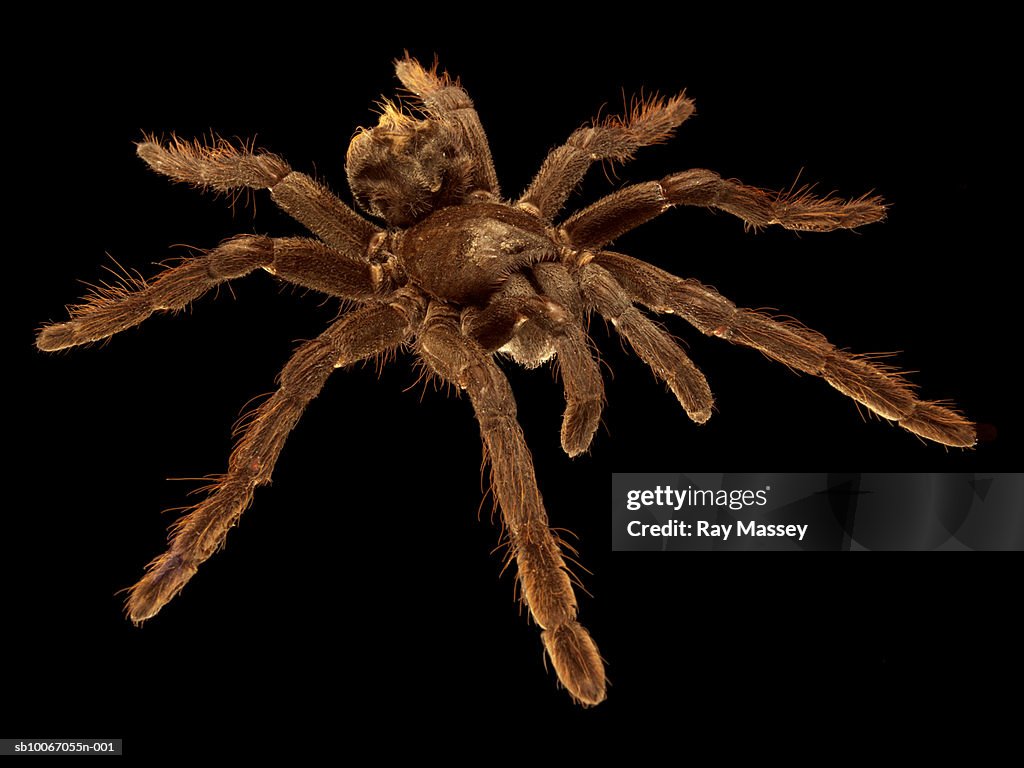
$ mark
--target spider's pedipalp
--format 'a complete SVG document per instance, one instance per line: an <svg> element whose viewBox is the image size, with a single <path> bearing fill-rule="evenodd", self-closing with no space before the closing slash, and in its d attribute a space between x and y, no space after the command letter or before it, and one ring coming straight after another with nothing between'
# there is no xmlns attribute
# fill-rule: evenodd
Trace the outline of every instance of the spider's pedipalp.
<svg viewBox="0 0 1024 768"><path fill-rule="evenodd" d="M500 187L486 135L472 101L465 90L445 73L440 72L436 63L432 69L427 69L414 59L407 56L395 62L396 74L404 86L418 98L429 117L457 129L465 142L467 153L473 162L472 189L489 192L495 197L500 196Z"/></svg>
<svg viewBox="0 0 1024 768"><path fill-rule="evenodd" d="M629 115L609 117L592 125L578 128L564 144L549 153L533 181L517 203L528 210L535 210L540 217L549 222L556 216L594 162L604 160L624 162L632 158L638 148L663 142L671 137L678 126L694 113L694 104L683 92L667 100L656 97L636 101Z"/></svg>
<svg viewBox="0 0 1024 768"><path fill-rule="evenodd" d="M354 259L309 238L273 238L258 236L238 236L225 241L203 255L186 259L177 266L166 269L148 283L140 278L96 289L83 303L69 308L71 320L46 326L40 330L36 342L39 350L52 351L98 341L139 324L156 312L181 310L210 290L262 267L287 281L343 298L356 299L379 295L385 284L380 267L361 259Z"/></svg>
<svg viewBox="0 0 1024 768"><path fill-rule="evenodd" d="M153 616L184 587L200 565L222 546L229 531L251 502L255 487L270 481L273 470L287 437L299 420L307 404L318 395L335 366L345 365L389 351L404 342L411 332L408 307L391 304L373 304L356 310L338 320L318 337L300 346L281 372L279 389L255 411L231 456L227 474L218 480L207 497L174 525L168 551L153 561L142 579L131 588L126 608L132 621L139 623Z"/></svg>
<svg viewBox="0 0 1024 768"><path fill-rule="evenodd" d="M284 210L330 246L352 256L365 258L372 239L381 229L360 216L321 184L302 173L293 171L284 160L270 153L252 151L245 147L238 147L223 139L216 139L209 145L184 141L173 136L166 146L149 137L137 144L137 154L155 171L180 182L190 183L201 188L224 192L241 189L268 189L275 202Z"/></svg>
<svg viewBox="0 0 1024 768"><path fill-rule="evenodd" d="M577 605L571 579L557 541L551 531L535 475L532 458L516 416L515 398L506 378L488 354L461 332L456 313L438 304L432 304L417 340L417 350L427 366L442 378L467 391L480 425L486 459L490 462L492 485L502 516L510 553L517 563L522 598L543 631L542 639L560 680L574 698L585 705L595 705L605 698L605 671L595 644L585 629L576 621Z"/></svg>
<svg viewBox="0 0 1024 768"><path fill-rule="evenodd" d="M722 178L714 172L702 169L693 169L668 176L657 182L648 182L625 187L570 217L561 227L567 239L574 247L593 249L601 248L671 208L680 205L700 206L720 209L738 217L754 228L776 225L792 230L821 232L844 228L852 228L880 221L885 218L886 206L880 197L865 196L849 201L829 196L819 198L804 190L790 194L767 191Z"/></svg>
<svg viewBox="0 0 1024 768"><path fill-rule="evenodd" d="M580 268L580 282L584 295L600 315L612 323L620 335L627 340L638 355L670 388L688 415L695 423L702 424L710 418L714 401L706 378L669 334L634 307L630 296L609 272L593 261Z"/></svg>
<svg viewBox="0 0 1024 768"><path fill-rule="evenodd" d="M976 440L975 425L954 409L938 403L918 400L913 388L898 370L878 363L869 357L851 354L836 348L823 336L792 321L782 321L752 310L739 308L715 291L694 280L684 280L644 262L622 254L604 251L592 261L614 275L632 299L654 311L678 314L703 333L757 349L769 357L799 371L823 378L836 389L883 417L924 438L954 447L974 447Z"/></svg>

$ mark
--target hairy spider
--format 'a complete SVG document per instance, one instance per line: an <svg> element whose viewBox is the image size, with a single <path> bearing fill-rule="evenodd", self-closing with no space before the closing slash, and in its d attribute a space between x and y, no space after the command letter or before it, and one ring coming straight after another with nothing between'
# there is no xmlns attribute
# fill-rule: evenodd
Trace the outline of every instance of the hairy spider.
<svg viewBox="0 0 1024 768"><path fill-rule="evenodd" d="M587 451L601 418L605 390L586 329L591 312L606 319L675 395L694 423L708 420L714 403L707 381L671 336L641 310L679 315L703 333L751 347L799 371L818 376L860 404L926 439L965 448L975 444L974 426L951 407L920 400L900 373L872 359L838 350L819 334L796 323L735 306L712 289L606 248L618 237L679 204L719 208L757 228L773 224L799 231L825 231L873 223L885 217L884 201L868 195L851 201L798 193L770 193L698 168L626 187L555 223L566 200L595 161L625 162L641 147L666 141L695 108L686 95L640 100L627 116L609 117L579 129L548 155L527 191L514 203L502 197L485 135L471 101L457 81L408 57L396 62L397 77L412 96L413 111L386 101L376 126L356 133L347 150L346 171L355 202L384 227L363 218L308 175L293 171L279 156L216 140L209 144L144 138L137 153L156 172L216 192L267 189L275 202L317 237L237 236L146 281L129 281L100 289L70 310L71 320L42 327L36 345L47 352L98 341L140 323L156 311L181 309L214 287L261 268L284 280L355 304L319 336L301 345L281 372L277 391L249 415L224 475L216 479L207 496L173 527L168 551L154 560L127 600L127 615L137 624L155 615L223 543L259 486L268 482L287 436L334 369L408 346L430 374L467 392L477 417L511 561L517 563L520 596L541 628L543 644L561 682L578 703L595 705L605 698L605 673L598 649L580 622L570 573L548 522L509 384L494 358L502 352L529 369L556 358L567 402L561 430L561 445L571 457Z"/></svg>

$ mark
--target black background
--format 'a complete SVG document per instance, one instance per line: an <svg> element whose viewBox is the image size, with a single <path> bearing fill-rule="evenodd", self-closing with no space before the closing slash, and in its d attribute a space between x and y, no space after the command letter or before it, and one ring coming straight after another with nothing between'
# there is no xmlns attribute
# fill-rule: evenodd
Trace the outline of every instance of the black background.
<svg viewBox="0 0 1024 768"><path fill-rule="evenodd" d="M543 724L612 734L629 719L686 712L690 727L723 713L770 713L781 690L812 710L863 700L909 712L937 705L953 685L973 698L1020 669L1008 617L1011 567L1004 557L714 555L610 553L609 499L613 471L1010 471L1020 469L1020 420L1009 390L1015 288L1005 272L1008 203L989 187L988 169L1004 162L997 54L952 23L932 29L797 33L693 44L639 39L591 48L512 35L487 45L446 45L427 40L332 45L282 33L273 45L250 36L211 46L229 27L194 28L169 40L94 32L69 44L41 43L38 56L58 63L53 74L18 77L10 182L25 193L7 221L19 234L11 358L17 372L9 485L25 495L7 508L8 698L15 703L9 734L112 735L139 753L173 732L173 743L248 740L260 732L361 738L372 724L403 730L419 723L437 736L456 724ZM714 286L741 305L776 308L855 351L896 350L927 398L949 398L998 435L972 452L945 449L868 417L827 385L672 322L717 395L717 411L704 427L691 425L666 388L597 321L591 327L605 363L608 406L591 455L570 462L559 449L562 392L547 368L528 373L506 364L552 523L577 533L586 589L580 612L608 661L609 700L592 712L575 707L544 666L538 634L513 603L513 578L502 569L487 505L482 512L479 435L468 403L419 385L408 354L379 374L371 365L337 372L290 438L270 487L261 490L226 546L163 612L140 631L122 619L119 591L164 547L165 529L197 483L165 481L223 471L234 421L247 400L267 392L296 342L316 335L336 314L336 304L255 274L177 317L159 316L99 347L46 356L31 347L32 333L104 276L105 253L147 275L181 243L203 247L238 232L301 233L262 193L251 207L235 206L152 174L133 154L141 132L249 137L326 181L347 200L342 157L354 128L372 121L370 106L396 87L390 63L405 47L463 77L487 131L506 196L524 189L547 151L600 109L617 111L625 94L686 89L699 109L671 144L646 150L610 184L596 168L570 206L577 207L622 184L699 166L764 187L786 188L797 178L851 196L874 190L893 203L889 221L853 232L801 236L779 230L748 235L734 218L697 209L674 211L617 242L616 248Z"/></svg>

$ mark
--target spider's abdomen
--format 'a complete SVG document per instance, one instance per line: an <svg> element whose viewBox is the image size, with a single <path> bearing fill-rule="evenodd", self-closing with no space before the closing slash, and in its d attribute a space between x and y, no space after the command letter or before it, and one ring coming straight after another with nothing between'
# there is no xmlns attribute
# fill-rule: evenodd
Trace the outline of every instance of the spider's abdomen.
<svg viewBox="0 0 1024 768"><path fill-rule="evenodd" d="M469 305L484 305L510 274L524 266L557 258L557 249L542 225L535 217L504 204L482 202L445 208L437 211L404 233L398 251L407 272L415 283L434 298Z"/></svg>

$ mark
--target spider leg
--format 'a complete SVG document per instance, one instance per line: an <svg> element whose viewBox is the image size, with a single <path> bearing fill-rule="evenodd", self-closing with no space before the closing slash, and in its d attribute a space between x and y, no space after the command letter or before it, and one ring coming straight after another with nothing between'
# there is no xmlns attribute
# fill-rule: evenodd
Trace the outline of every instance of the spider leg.
<svg viewBox="0 0 1024 768"><path fill-rule="evenodd" d="M364 258L373 239L382 230L353 211L325 187L305 174L295 171L281 158L273 154L236 147L224 139L215 139L211 145L185 141L172 135L166 146L149 137L137 144L137 154L155 171L175 180L218 192L230 192L246 189L268 189L273 200L284 210L330 246L352 256Z"/></svg>
<svg viewBox="0 0 1024 768"><path fill-rule="evenodd" d="M777 224L787 229L805 231L827 231L870 224L884 219L886 207L880 197L866 196L850 201L832 197L817 198L805 191L790 193L771 192L724 179L709 170L695 169L668 176L657 182L648 182L629 186L604 198L570 217L561 227L568 241L578 248L598 249L678 204L717 208L739 217L754 228Z"/></svg>
<svg viewBox="0 0 1024 768"><path fill-rule="evenodd" d="M495 197L500 197L500 187L486 135L472 101L457 80L453 82L446 72L439 72L437 63L429 71L413 58L407 56L395 62L396 74L403 85L419 99L428 115L437 121L451 125L459 130L467 144L468 153L473 160L473 189L488 191Z"/></svg>
<svg viewBox="0 0 1024 768"><path fill-rule="evenodd" d="M443 378L468 392L479 423L486 457L490 460L492 485L502 516L511 554L517 563L522 598L542 630L542 640L558 676L573 697L584 705L595 705L605 698L604 668L597 648L586 629L576 621L577 605L570 578L557 541L551 531L536 480L532 459L516 416L515 400L507 380L490 356L460 331L457 315L437 304L431 306L417 341L417 348L426 365Z"/></svg>
<svg viewBox="0 0 1024 768"><path fill-rule="evenodd" d="M535 367L555 353L566 397L566 406L561 429L561 444L567 454L573 458L588 449L599 424L604 401L604 389L598 366L589 349L588 338L582 328L583 316L581 299L572 279L563 265L555 263L536 264L533 273L541 293L522 275L513 275L484 310L470 309L462 314L462 330L488 353L500 350L509 354L524 366Z"/></svg>
<svg viewBox="0 0 1024 768"><path fill-rule="evenodd" d="M566 406L561 428L561 445L567 455L575 457L587 451L599 426L605 399L603 381L597 364L590 350L587 336L578 326L572 325L566 328L566 333L555 341L557 353L556 359L564 387Z"/></svg>
<svg viewBox="0 0 1024 768"><path fill-rule="evenodd" d="M572 312L578 322L567 325L563 334L554 339L557 355L556 360L565 391L566 407L561 430L561 446L569 456L574 457L588 450L600 422L605 399L604 386L599 367L590 349L589 338L583 328L584 316L583 301L575 282L564 264L547 262L535 265L532 272L545 295L553 298Z"/></svg>
<svg viewBox="0 0 1024 768"><path fill-rule="evenodd" d="M602 316L613 324L620 335L626 339L639 356L670 388L691 419L700 425L710 418L714 400L705 377L668 333L633 306L631 297L609 272L592 261L581 268L579 278L584 297Z"/></svg>
<svg viewBox="0 0 1024 768"><path fill-rule="evenodd" d="M797 370L823 378L832 386L877 414L924 438L955 447L973 447L976 441L975 426L956 410L938 403L919 400L912 386L897 369L877 363L869 357L856 355L837 349L823 336L792 321L782 321L752 310L739 308L714 290L694 280L684 280L644 262L618 253L602 252L592 261L614 275L634 300L656 312L678 314L703 333L757 349L769 357Z"/></svg>
<svg viewBox="0 0 1024 768"><path fill-rule="evenodd" d="M272 238L260 236L239 236L228 240L201 256L185 259L180 265L166 269L150 282L129 278L122 284L100 288L83 303L69 308L71 320L46 326L40 330L36 342L39 350L52 351L100 340L139 324L155 312L181 310L212 288L261 268L289 282L344 298L361 299L380 295L389 285L382 266L338 252L315 240L304 238Z"/></svg>
<svg viewBox="0 0 1024 768"><path fill-rule="evenodd" d="M555 336L563 334L572 319L565 308L549 298L534 293L530 295L506 294L499 293L482 309L470 308L463 313L462 322L463 331L488 353L496 351L510 341L519 327L529 320L549 335Z"/></svg>
<svg viewBox="0 0 1024 768"><path fill-rule="evenodd" d="M287 437L300 418L306 406L320 391L334 369L390 350L404 342L411 332L410 307L397 303L364 306L336 321L320 336L300 346L281 372L279 389L254 412L231 456L227 474L216 482L208 496L173 526L169 550L151 562L144 577L131 588L127 604L128 615L136 625L152 617L181 590L202 563L224 544L228 532L251 502L255 486L269 483L273 469Z"/></svg>
<svg viewBox="0 0 1024 768"><path fill-rule="evenodd" d="M680 124L694 113L694 103L682 93L669 99L652 98L636 101L629 116L612 116L576 130L563 145L551 151L545 159L536 177L517 203L527 210L535 210L541 218L548 222L554 218L594 162L604 160L623 162L630 160L637 149L666 141Z"/></svg>

